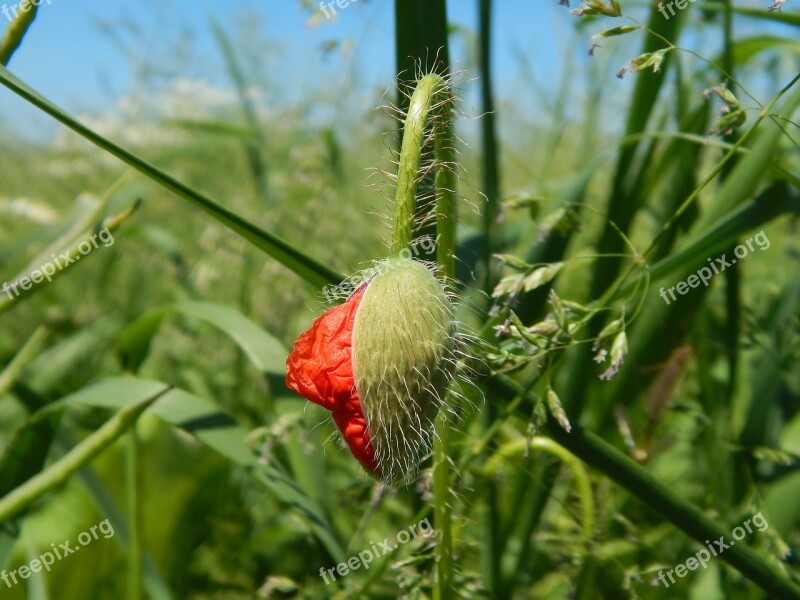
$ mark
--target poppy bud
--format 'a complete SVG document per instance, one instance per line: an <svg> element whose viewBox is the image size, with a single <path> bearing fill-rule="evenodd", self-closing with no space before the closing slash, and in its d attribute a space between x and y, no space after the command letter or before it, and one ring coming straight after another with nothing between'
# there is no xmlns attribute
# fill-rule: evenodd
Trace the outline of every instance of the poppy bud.
<svg viewBox="0 0 800 600"><path fill-rule="evenodd" d="M430 447L433 433L433 421L442 403L453 372L454 335L455 331L452 307L442 285L423 263L406 258L394 258L378 263L374 277L354 292L345 304L332 308L316 320L310 329L299 337L287 361L287 386L314 402L332 411L332 415L355 457L370 471L389 481L406 480L413 476L420 460Z"/></svg>

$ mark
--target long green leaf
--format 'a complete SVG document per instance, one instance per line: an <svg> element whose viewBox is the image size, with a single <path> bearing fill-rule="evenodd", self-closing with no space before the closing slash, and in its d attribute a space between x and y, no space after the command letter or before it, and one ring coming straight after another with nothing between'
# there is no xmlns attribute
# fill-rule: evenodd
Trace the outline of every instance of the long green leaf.
<svg viewBox="0 0 800 600"><path fill-rule="evenodd" d="M117 341L117 349L121 356L123 367L132 372L136 372L149 353L151 343L166 315L172 310L188 316L200 319L212 325L231 337L242 350L254 366L262 372L281 376L285 375L285 360L288 352L278 340L240 312L228 306L207 302L184 302L155 310L144 315L126 327L121 333Z"/></svg>
<svg viewBox="0 0 800 600"><path fill-rule="evenodd" d="M677 250L652 266L649 273L651 284L687 266L704 264L707 258L711 257L728 246L743 235L753 231L781 215L800 212L800 195L793 194L786 184L779 182L752 200L742 205L708 229L689 239ZM633 288L637 281L631 281L620 289L619 296Z"/></svg>
<svg viewBox="0 0 800 600"><path fill-rule="evenodd" d="M244 238L308 282L316 286L321 286L342 281L344 277L340 274L309 257L286 242L186 185L135 154L102 136L86 126L24 83L4 67L0 67L0 83L18 95L94 144L112 154L138 171L183 199L200 208L232 231Z"/></svg>
<svg viewBox="0 0 800 600"><path fill-rule="evenodd" d="M199 318L218 328L232 338L246 354L256 368L263 372L275 374L281 376L285 375L285 363L288 352L280 342L252 321L233 308L207 302L186 302L175 305L174 309L185 315Z"/></svg>

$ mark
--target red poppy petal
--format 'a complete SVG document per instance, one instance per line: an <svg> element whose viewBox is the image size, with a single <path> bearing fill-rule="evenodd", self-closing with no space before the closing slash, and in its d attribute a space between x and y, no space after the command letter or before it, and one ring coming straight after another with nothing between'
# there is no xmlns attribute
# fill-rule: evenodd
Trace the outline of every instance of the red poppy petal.
<svg viewBox="0 0 800 600"><path fill-rule="evenodd" d="M311 327L297 339L287 360L286 386L308 399L333 412L332 416L355 458L370 471L377 473L378 467L370 442L366 421L356 389L352 366L352 335L356 313L368 284L364 284L343 304L327 311L313 322Z"/></svg>
<svg viewBox="0 0 800 600"><path fill-rule="evenodd" d="M293 349L287 360L286 386L296 391L301 395L329 410L334 410L341 401L348 401L355 387L351 357L352 334L355 315L366 288L366 284L355 291L345 303L330 309L315 320L310 329L300 335L294 344Z"/></svg>
<svg viewBox="0 0 800 600"><path fill-rule="evenodd" d="M366 421L360 409L360 402L358 412L344 412L334 411L332 416L338 427L342 433L354 457L365 467L374 473L378 473L378 467L373 450L370 445L370 437L367 428ZM357 403L358 399L354 392L354 397Z"/></svg>

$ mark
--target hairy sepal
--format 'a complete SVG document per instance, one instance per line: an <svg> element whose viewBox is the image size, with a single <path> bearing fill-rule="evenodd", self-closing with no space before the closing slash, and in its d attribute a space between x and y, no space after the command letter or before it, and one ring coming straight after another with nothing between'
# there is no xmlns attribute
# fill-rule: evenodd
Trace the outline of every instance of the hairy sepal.
<svg viewBox="0 0 800 600"><path fill-rule="evenodd" d="M454 369L455 324L452 306L443 286L424 263L406 258L390 258L378 264L377 273L369 285L356 315L353 336L353 368L357 391L361 402L381 476L388 481L407 481L415 476L420 461L430 450L434 428L433 421L444 400Z"/></svg>

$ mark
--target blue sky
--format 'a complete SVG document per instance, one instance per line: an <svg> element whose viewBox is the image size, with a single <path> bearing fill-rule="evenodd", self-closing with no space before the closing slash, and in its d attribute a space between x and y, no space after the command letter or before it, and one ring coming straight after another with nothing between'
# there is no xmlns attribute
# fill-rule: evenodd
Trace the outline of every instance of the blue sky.
<svg viewBox="0 0 800 600"><path fill-rule="evenodd" d="M136 69L147 64L168 64L174 58L166 53L181 39L197 59L184 76L226 80L219 53L208 22L216 18L228 32L240 30L243 21L260 23L261 35L277 44L287 76L298 89L342 72L342 68L356 69L361 80L384 88L391 84L394 64L393 2L389 0L357 0L328 21L317 8L303 8L297 0L242 0L223 2L216 0L115 0L111 2L76 0L43 0L36 22L9 67L19 77L59 105L72 112L103 111L112 106L116 98L130 91L135 81ZM515 78L513 53L520 51L534 57L543 78L556 67L559 29L564 36L571 31L574 18L554 1L532 0L498 1L495 21L497 80L498 89L511 84ZM38 131L51 129L48 118L36 114L4 89L0 89L0 125ZM477 1L456 0L448 2L449 20L474 32L477 26ZM320 47L331 39L351 41L350 52L344 57L327 58ZM456 61L463 60L464 43L456 41L453 54ZM308 25L316 9L317 25ZM123 48L127 45L131 51L127 56ZM0 15L0 28L6 19Z"/></svg>
<svg viewBox="0 0 800 600"><path fill-rule="evenodd" d="M37 21L9 66L14 73L49 98L71 112L96 114L108 111L119 97L131 92L142 69L194 79L208 80L219 86L230 86L209 22L216 19L228 32L254 31L276 57L274 74L292 90L313 89L322 82L345 85L353 85L344 73L358 73L358 79L368 87L387 89L392 83L394 63L393 0L351 0L351 5L329 20L320 13L317 0L307 0L311 7L302 8L300 0L113 0L105 3L94 0L42 0ZM606 19L592 24L576 39L575 33L576 18L554 0L495 0L494 39L495 87L500 100L521 87L520 56L525 56L535 80L557 88L558 70L565 68L567 53L573 61L589 61L586 51L591 33L619 24ZM7 91L0 88L0 129L11 129L38 137L52 133L56 125ZM639 34L607 40L595 61L610 61L603 65L615 94L627 94L636 77L630 76L619 82L612 74L637 52L641 42ZM471 32L477 28L477 0L448 0L449 21ZM468 47L465 36L455 36L453 47L454 66L463 68ZM348 41L350 51L325 54L320 48L329 40ZM741 0L748 5L762 6L767 0ZM765 33L773 30L762 20L756 24ZM0 14L0 27L5 27L5 18ZM714 43L708 40L693 40L700 44ZM316 26L308 23L316 13ZM20 0L13 0L5 4L16 5Z"/></svg>

